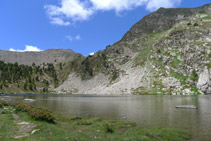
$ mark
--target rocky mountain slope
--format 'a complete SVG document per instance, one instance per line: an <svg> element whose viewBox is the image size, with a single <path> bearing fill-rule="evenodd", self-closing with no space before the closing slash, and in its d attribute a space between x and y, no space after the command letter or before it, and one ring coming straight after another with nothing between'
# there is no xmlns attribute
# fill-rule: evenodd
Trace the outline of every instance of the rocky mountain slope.
<svg viewBox="0 0 211 141"><path fill-rule="evenodd" d="M83 57L82 55L73 51L69 49L51 49L47 50L39 52L14 52L10 51L0 50L0 60L5 62L6 63L13 63L17 62L20 64L31 65L34 63L38 65L43 63L53 63L56 61L60 62L63 61L68 60L72 60L76 58L80 58Z"/></svg>
<svg viewBox="0 0 211 141"><path fill-rule="evenodd" d="M95 55L87 57L80 65L73 69L64 83L54 90L58 93L91 94L171 94L175 95L194 94L202 94L211 92L211 26L211 5L208 4L201 7L189 9L188 8L176 9L169 9L161 8L157 11L145 17L131 28L120 41L102 51L97 52Z"/></svg>
<svg viewBox="0 0 211 141"><path fill-rule="evenodd" d="M19 53L15 52L0 51L0 60L11 63L18 62L21 64L31 65L34 61L38 66L33 66L36 71L37 67L46 73L41 75L38 73L32 73L30 76L35 79L38 77L42 80L35 83L39 86L35 93L41 93L45 87L50 93L93 94L161 94L182 95L207 94L211 94L211 3L201 7L195 8L183 8L177 9L173 8L169 9L161 8L157 11L146 16L132 27L124 36L120 41L110 46L107 46L105 50L100 51L91 56L84 57L69 50L49 50L38 53L34 52ZM23 84L29 81L24 79L20 82ZM46 79L49 83L45 86ZM50 72L51 68L53 68L54 72ZM27 92L22 89L21 93ZM47 65L44 63L52 63ZM6 92L3 88L2 92ZM39 84L41 82L44 84Z"/></svg>

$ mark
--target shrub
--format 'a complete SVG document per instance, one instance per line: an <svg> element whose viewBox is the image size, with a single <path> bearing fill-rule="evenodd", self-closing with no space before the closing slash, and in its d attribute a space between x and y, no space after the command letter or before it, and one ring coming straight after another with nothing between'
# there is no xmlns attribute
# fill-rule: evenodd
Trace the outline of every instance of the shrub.
<svg viewBox="0 0 211 141"><path fill-rule="evenodd" d="M79 125L92 125L93 123L92 122L84 121L80 121L76 124Z"/></svg>
<svg viewBox="0 0 211 141"><path fill-rule="evenodd" d="M7 106L15 106L17 104L14 102L10 102L2 100L0 100L0 109L2 105L2 107Z"/></svg>
<svg viewBox="0 0 211 141"><path fill-rule="evenodd" d="M15 108L17 111L28 112L33 108L31 105L24 103L20 103L16 105Z"/></svg>
<svg viewBox="0 0 211 141"><path fill-rule="evenodd" d="M3 108L3 104L1 102L0 104L0 108Z"/></svg>
<svg viewBox="0 0 211 141"><path fill-rule="evenodd" d="M7 110L5 110L1 112L3 113L1 114L11 114L11 112Z"/></svg>
<svg viewBox="0 0 211 141"><path fill-rule="evenodd" d="M192 25L192 23L190 22L188 23L186 24L188 25Z"/></svg>
<svg viewBox="0 0 211 141"><path fill-rule="evenodd" d="M5 101L1 100L0 99L0 104L3 106L9 106L9 103Z"/></svg>
<svg viewBox="0 0 211 141"><path fill-rule="evenodd" d="M199 11L200 14L206 14L206 11Z"/></svg>
<svg viewBox="0 0 211 141"><path fill-rule="evenodd" d="M198 75L195 70L195 68L192 72L191 78L193 81L197 81L199 77L198 76Z"/></svg>
<svg viewBox="0 0 211 141"><path fill-rule="evenodd" d="M18 111L27 112L33 119L38 120L42 120L50 122L54 122L55 118L49 110L42 108L36 108L31 105L30 105L26 103L20 102L22 103L9 103L5 101L0 101L0 108L4 106L11 106L15 107L15 110Z"/></svg>
<svg viewBox="0 0 211 141"><path fill-rule="evenodd" d="M41 108L33 108L33 109L29 111L29 114L33 119L38 120L42 120L50 122L54 122L55 118L52 114L50 114L52 113L47 110L45 110Z"/></svg>
<svg viewBox="0 0 211 141"><path fill-rule="evenodd" d="M194 26L198 26L198 23L195 23Z"/></svg>
<svg viewBox="0 0 211 141"><path fill-rule="evenodd" d="M164 37L168 40L171 40L172 38L168 36Z"/></svg>
<svg viewBox="0 0 211 141"><path fill-rule="evenodd" d="M158 48L157 53L159 53L160 55L161 51L160 48L159 50Z"/></svg>
<svg viewBox="0 0 211 141"><path fill-rule="evenodd" d="M115 81L119 76L119 73L116 71L115 70L112 74L112 76L111 81Z"/></svg>
<svg viewBox="0 0 211 141"><path fill-rule="evenodd" d="M113 133L114 131L114 127L110 124L106 124L106 132L109 133Z"/></svg>

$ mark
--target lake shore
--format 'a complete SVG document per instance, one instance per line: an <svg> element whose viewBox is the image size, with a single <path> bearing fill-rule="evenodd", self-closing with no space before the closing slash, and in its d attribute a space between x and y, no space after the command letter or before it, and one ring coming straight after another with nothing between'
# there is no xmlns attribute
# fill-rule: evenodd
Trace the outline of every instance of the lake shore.
<svg viewBox="0 0 211 141"><path fill-rule="evenodd" d="M186 140L190 140L191 136L188 132L181 130L169 128L158 128L140 127L136 127L136 124L132 122L128 122L117 120L103 120L99 118L95 117L96 118L73 116L66 116L58 114L52 113L55 118L53 122L48 122L41 120L34 120L31 115L16 109L18 108L12 104L4 105L6 104L1 104L2 106L0 109L1 112L0 117L0 123L1 127L0 140L14 140L18 139L25 140L83 140L151 140L171 140L175 141Z"/></svg>

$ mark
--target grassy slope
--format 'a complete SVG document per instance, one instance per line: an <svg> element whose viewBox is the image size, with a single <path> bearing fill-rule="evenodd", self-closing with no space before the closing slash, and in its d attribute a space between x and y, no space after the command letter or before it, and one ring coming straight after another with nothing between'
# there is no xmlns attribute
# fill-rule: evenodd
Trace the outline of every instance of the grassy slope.
<svg viewBox="0 0 211 141"><path fill-rule="evenodd" d="M19 117L20 118L16 119L12 116L11 112L7 112L7 114L0 115L0 139L5 141L10 140L16 140L12 137L17 134L19 129L17 123L22 121L26 121L38 125L33 129L41 129L35 133L25 137L21 138L21 140L56 140L78 140L82 141L95 140L100 140L104 141L111 140L137 140L154 141L158 141L160 140L165 141L169 140L174 141L188 140L192 137L187 132L176 129L162 128L139 128L135 127L135 123L127 122L112 120L102 120L98 118L92 118L84 117L80 120L71 120L72 116L66 116L56 115L56 124L49 123L42 121L35 121L26 114L22 112L18 112ZM113 132L108 132L108 125L112 128ZM1 111L4 110L0 108Z"/></svg>
<svg viewBox="0 0 211 141"><path fill-rule="evenodd" d="M153 69L150 67L152 67L151 64L158 63L158 65L161 65L163 63L158 62L157 63L155 59L151 59L150 56L154 54L157 51L153 49L153 46L160 40L161 40L168 31L167 30L160 32L150 33L147 35L148 39L144 44L145 48L144 48L140 51L138 55L135 59L135 63L134 61L135 66L140 65L142 66L146 64L147 62L149 71L151 71L151 74L153 78L157 78L159 74ZM150 88L146 88L141 86L136 89L133 93L136 94L157 94L157 92L163 93L161 89L163 87L161 82L159 80L157 81L150 80ZM163 68L163 71L165 71L165 68L163 66L160 68ZM155 85L155 87L152 87L152 85ZM145 79L147 79L146 77Z"/></svg>

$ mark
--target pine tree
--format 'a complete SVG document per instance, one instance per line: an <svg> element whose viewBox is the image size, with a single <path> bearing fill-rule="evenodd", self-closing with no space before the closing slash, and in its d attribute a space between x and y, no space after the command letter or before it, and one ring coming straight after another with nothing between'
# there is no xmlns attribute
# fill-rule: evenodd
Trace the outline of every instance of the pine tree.
<svg viewBox="0 0 211 141"><path fill-rule="evenodd" d="M27 86L28 87L26 82L24 85L24 90L27 90Z"/></svg>
<svg viewBox="0 0 211 141"><path fill-rule="evenodd" d="M32 92L33 90L33 84L31 82L29 85L29 88Z"/></svg>
<svg viewBox="0 0 211 141"><path fill-rule="evenodd" d="M47 89L43 88L43 92L46 92L46 90Z"/></svg>
<svg viewBox="0 0 211 141"><path fill-rule="evenodd" d="M35 80L39 82L39 77L37 75L35 79L37 79Z"/></svg>
<svg viewBox="0 0 211 141"><path fill-rule="evenodd" d="M60 70L62 70L63 69L62 64L61 62L60 64Z"/></svg>

